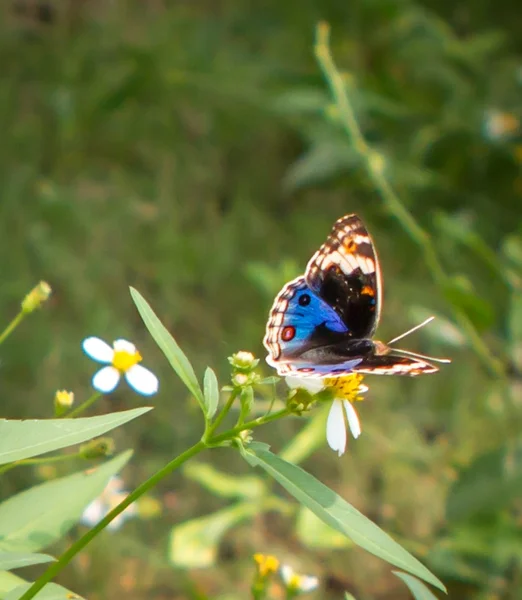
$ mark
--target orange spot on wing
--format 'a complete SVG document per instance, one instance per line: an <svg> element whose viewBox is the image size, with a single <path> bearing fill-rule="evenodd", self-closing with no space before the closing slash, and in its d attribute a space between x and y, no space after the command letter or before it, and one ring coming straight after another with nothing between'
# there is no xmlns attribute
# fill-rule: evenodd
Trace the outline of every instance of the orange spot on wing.
<svg viewBox="0 0 522 600"><path fill-rule="evenodd" d="M362 294L372 296L372 298L375 294L375 290L372 287L368 286L364 286L361 291Z"/></svg>

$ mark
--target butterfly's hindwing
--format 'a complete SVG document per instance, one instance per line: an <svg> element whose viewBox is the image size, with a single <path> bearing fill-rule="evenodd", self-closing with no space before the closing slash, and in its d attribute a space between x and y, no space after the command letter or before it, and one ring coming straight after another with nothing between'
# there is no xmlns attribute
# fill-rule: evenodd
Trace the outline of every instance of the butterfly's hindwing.
<svg viewBox="0 0 522 600"><path fill-rule="evenodd" d="M353 368L353 371L365 374L398 375L399 376L414 376L438 372L439 368L425 361L417 359L389 354L381 356L368 356L360 363Z"/></svg>

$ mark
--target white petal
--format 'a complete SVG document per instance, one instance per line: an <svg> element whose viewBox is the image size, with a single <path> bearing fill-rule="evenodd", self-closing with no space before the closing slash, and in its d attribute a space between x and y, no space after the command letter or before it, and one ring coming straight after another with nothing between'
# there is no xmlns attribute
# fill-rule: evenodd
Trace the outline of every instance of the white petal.
<svg viewBox="0 0 522 600"><path fill-rule="evenodd" d="M155 394L158 390L159 384L158 379L151 371L140 365L137 364L126 370L125 377L130 386L137 392L147 396Z"/></svg>
<svg viewBox="0 0 522 600"><path fill-rule="evenodd" d="M135 345L128 341L123 339L119 339L113 342L114 350L119 351L123 351L128 353L132 355L136 352L136 348Z"/></svg>
<svg viewBox="0 0 522 600"><path fill-rule="evenodd" d="M88 337L82 343L82 348L87 355L94 360L101 363L111 363L114 356L114 349L98 337Z"/></svg>
<svg viewBox="0 0 522 600"><path fill-rule="evenodd" d="M292 389L302 388L306 390L311 394L315 394L319 392L324 389L324 384L322 379L318 378L309 377L305 378L292 376L287 376L285 379L287 386Z"/></svg>
<svg viewBox="0 0 522 600"><path fill-rule="evenodd" d="M313 576L305 575L300 576L300 591L304 592L308 592L313 590L318 587L319 581L317 577Z"/></svg>
<svg viewBox="0 0 522 600"><path fill-rule="evenodd" d="M344 416L343 412L342 401L338 399L334 399L331 406L327 420L327 427L326 431L327 441L332 450L337 451L339 456L345 453L346 445L346 429Z"/></svg>
<svg viewBox="0 0 522 600"><path fill-rule="evenodd" d="M114 366L106 366L99 370L94 376L92 380L92 386L101 393L111 393L116 387L120 378L120 373Z"/></svg>
<svg viewBox="0 0 522 600"><path fill-rule="evenodd" d="M281 566L280 570L281 578L282 578L284 583L288 584L292 578L294 574L294 569L290 566L285 564Z"/></svg>
<svg viewBox="0 0 522 600"><path fill-rule="evenodd" d="M358 392L361 394L365 393L369 390L368 386L361 384L359 387Z"/></svg>
<svg viewBox="0 0 522 600"><path fill-rule="evenodd" d="M87 506L83 513L81 517L81 522L86 525L91 526L95 525L105 516L106 512L103 502L98 499L96 499Z"/></svg>
<svg viewBox="0 0 522 600"><path fill-rule="evenodd" d="M359 419L356 411L352 404L348 401L344 399L344 405L349 426L352 434L355 439L357 439L361 433L361 428Z"/></svg>

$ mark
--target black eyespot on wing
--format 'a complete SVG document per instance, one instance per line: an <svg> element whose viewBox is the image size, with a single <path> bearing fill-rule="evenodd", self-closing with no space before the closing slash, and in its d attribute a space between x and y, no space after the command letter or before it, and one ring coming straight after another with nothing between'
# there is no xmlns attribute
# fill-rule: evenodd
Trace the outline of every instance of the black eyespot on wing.
<svg viewBox="0 0 522 600"><path fill-rule="evenodd" d="M305 293L300 296L298 300L299 305L304 307L310 304L311 299L310 295Z"/></svg>

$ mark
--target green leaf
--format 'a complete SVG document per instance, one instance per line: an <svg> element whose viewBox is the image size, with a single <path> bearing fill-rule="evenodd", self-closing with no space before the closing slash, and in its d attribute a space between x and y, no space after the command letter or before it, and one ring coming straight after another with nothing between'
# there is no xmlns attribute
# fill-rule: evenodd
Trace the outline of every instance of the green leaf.
<svg viewBox="0 0 522 600"><path fill-rule="evenodd" d="M332 528L308 509L301 505L297 518L296 525L296 533L301 543L311 548L318 549L334 549L345 548L353 546L353 542L346 536Z"/></svg>
<svg viewBox="0 0 522 600"><path fill-rule="evenodd" d="M9 592L17 587L27 582L20 577L10 572L6 571L0 571L0 599L3 600Z"/></svg>
<svg viewBox="0 0 522 600"><path fill-rule="evenodd" d="M53 583L49 583L33 597L37 600L82 600L84 598L59 585ZM17 587L10 592L5 596L5 600L18 600L30 587L33 583L27 583Z"/></svg>
<svg viewBox="0 0 522 600"><path fill-rule="evenodd" d="M216 512L211 515L188 521L176 526L172 529L169 547L169 559L176 566L182 568L202 568L212 566L216 560L219 542L225 533L233 526L244 520L253 516L259 512L259 505L255 503L239 503Z"/></svg>
<svg viewBox="0 0 522 600"><path fill-rule="evenodd" d="M151 335L179 377L198 401L203 408L205 406L203 394L191 363L171 335L158 318L150 306L147 302L136 289L130 287L130 292L134 302L145 324Z"/></svg>
<svg viewBox="0 0 522 600"><path fill-rule="evenodd" d="M415 600L437 600L437 598L425 584L418 579L406 573L401 572L397 571L392 571L394 575L401 579L407 586L411 592Z"/></svg>
<svg viewBox="0 0 522 600"><path fill-rule="evenodd" d="M473 290L469 281L463 277L454 277L445 287L443 291L446 298L449 302L466 313L480 331L486 329L494 324L495 320L495 311L491 303L481 297Z"/></svg>
<svg viewBox="0 0 522 600"><path fill-rule="evenodd" d="M219 384L215 372L208 366L204 375L204 401L207 418L211 419L214 415L218 407L219 401Z"/></svg>
<svg viewBox="0 0 522 600"><path fill-rule="evenodd" d="M200 462L188 462L183 471L187 477L198 482L212 493L221 497L234 498L242 498L251 500L262 497L267 491L264 483L258 476L234 476L224 472L219 471L209 464Z"/></svg>
<svg viewBox="0 0 522 600"><path fill-rule="evenodd" d="M347 592L345 592L345 600L356 600L356 598L351 594Z"/></svg>
<svg viewBox="0 0 522 600"><path fill-rule="evenodd" d="M522 444L520 443L514 446L504 447L481 455L470 465L462 470L458 479L449 492L446 508L447 519L454 521L464 519L468 519L476 514L498 510L507 506L522 494Z"/></svg>
<svg viewBox="0 0 522 600"><path fill-rule="evenodd" d="M292 164L285 175L283 182L283 186L286 191L290 192L316 184L348 172L356 167L360 161L359 156L344 139L319 140L303 155Z"/></svg>
<svg viewBox="0 0 522 600"><path fill-rule="evenodd" d="M119 472L132 455L132 451L126 451L96 468L83 471L38 485L13 496L0 504L0 552L37 552L64 536L79 520L86 506L104 490L111 476Z"/></svg>
<svg viewBox="0 0 522 600"><path fill-rule="evenodd" d="M0 420L0 465L35 456L80 443L98 436L152 410L150 406L98 416L73 419L56 419L34 420Z"/></svg>
<svg viewBox="0 0 522 600"><path fill-rule="evenodd" d="M376 525L368 519L333 491L299 467L285 461L264 448L254 443L249 446L243 455L252 466L259 466L275 479L293 496L329 526L347 536L356 544L390 563L418 576L446 592L444 585L423 565Z"/></svg>
<svg viewBox="0 0 522 600"><path fill-rule="evenodd" d="M51 562L57 560L53 557L45 554L28 553L6 552L0 552L0 570L8 570L36 564Z"/></svg>
<svg viewBox="0 0 522 600"><path fill-rule="evenodd" d="M305 460L316 450L325 443L326 420L330 406L326 403L317 409L307 423L290 441L283 449L278 456L283 459L294 464L300 464Z"/></svg>
<svg viewBox="0 0 522 600"><path fill-rule="evenodd" d="M518 291L514 291L511 295L511 301L509 311L509 319L508 323L509 327L509 334L511 351L510 353L514 364L518 370L522 370L522 294Z"/></svg>

